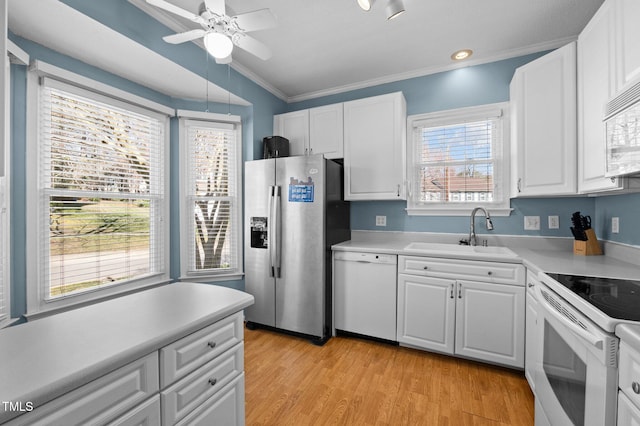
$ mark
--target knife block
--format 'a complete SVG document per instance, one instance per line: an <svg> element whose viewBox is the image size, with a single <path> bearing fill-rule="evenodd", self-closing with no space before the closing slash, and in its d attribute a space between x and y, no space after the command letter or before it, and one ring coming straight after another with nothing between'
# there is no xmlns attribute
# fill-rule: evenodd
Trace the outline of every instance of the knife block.
<svg viewBox="0 0 640 426"><path fill-rule="evenodd" d="M587 241L574 240L574 244L573 253L576 255L602 255L602 251L599 243L593 229L588 229L584 231L587 237Z"/></svg>

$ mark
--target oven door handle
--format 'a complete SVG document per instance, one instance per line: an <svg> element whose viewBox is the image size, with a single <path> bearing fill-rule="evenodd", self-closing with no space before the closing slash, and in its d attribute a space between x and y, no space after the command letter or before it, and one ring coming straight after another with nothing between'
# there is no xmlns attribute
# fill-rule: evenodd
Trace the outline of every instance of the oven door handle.
<svg viewBox="0 0 640 426"><path fill-rule="evenodd" d="M541 286L538 284L535 288L536 295L539 303L541 303L547 312L557 320L561 322L565 326L574 334L600 350L603 349L603 339L588 332L574 322L566 316L557 310L554 306L549 303L542 293Z"/></svg>

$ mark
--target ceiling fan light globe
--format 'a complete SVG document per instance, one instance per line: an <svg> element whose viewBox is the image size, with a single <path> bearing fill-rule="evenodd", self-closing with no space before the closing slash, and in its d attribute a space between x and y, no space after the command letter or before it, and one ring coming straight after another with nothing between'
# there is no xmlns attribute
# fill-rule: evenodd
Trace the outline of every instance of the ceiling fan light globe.
<svg viewBox="0 0 640 426"><path fill-rule="evenodd" d="M231 40L226 36L219 33L213 32L205 35L204 42L207 52L215 58L221 59L226 58L230 55L233 49L233 44Z"/></svg>
<svg viewBox="0 0 640 426"><path fill-rule="evenodd" d="M395 18L405 12L404 4L402 0L389 0L386 7L387 19L390 20Z"/></svg>
<svg viewBox="0 0 640 426"><path fill-rule="evenodd" d="M371 8L375 0L357 0L357 2L361 9L362 9L365 11L369 11Z"/></svg>

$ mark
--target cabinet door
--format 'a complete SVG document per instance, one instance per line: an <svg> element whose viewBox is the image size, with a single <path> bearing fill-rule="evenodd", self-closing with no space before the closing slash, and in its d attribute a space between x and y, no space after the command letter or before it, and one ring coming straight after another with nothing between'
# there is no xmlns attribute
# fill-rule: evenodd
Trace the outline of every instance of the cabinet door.
<svg viewBox="0 0 640 426"><path fill-rule="evenodd" d="M640 78L640 49L638 45L640 38L640 1L636 0L616 0L616 57L617 79L616 90L621 90L631 82Z"/></svg>
<svg viewBox="0 0 640 426"><path fill-rule="evenodd" d="M400 274L398 278L398 306L397 337L399 342L411 346L452 354L454 347L455 317L455 281L428 277L422 277Z"/></svg>
<svg viewBox="0 0 640 426"><path fill-rule="evenodd" d="M455 353L461 355L520 368L524 368L524 308L525 287L466 281L458 281L457 286Z"/></svg>
<svg viewBox="0 0 640 426"><path fill-rule="evenodd" d="M405 199L405 178L406 102L401 92L367 98L344 103L345 189L345 199L350 200L390 200Z"/></svg>
<svg viewBox="0 0 640 426"><path fill-rule="evenodd" d="M585 193L621 189L622 179L618 178L605 178L605 159L606 151L605 144L604 109L605 105L614 92L614 31L615 19L613 7L613 3L609 1L604 3L579 36L578 41L578 177L578 192Z"/></svg>
<svg viewBox="0 0 640 426"><path fill-rule="evenodd" d="M175 426L209 426L213 425L220 426L241 426L245 424L244 385L244 372L242 374L197 408Z"/></svg>
<svg viewBox="0 0 640 426"><path fill-rule="evenodd" d="M516 153L515 176L516 180L514 196L537 196L575 194L577 190L576 149L576 44L571 43L517 69L511 85L511 97L515 103L513 122L513 135L512 146Z"/></svg>
<svg viewBox="0 0 640 426"><path fill-rule="evenodd" d="M324 154L325 158L334 159L343 158L343 143L344 139L343 118L343 103L309 109L309 154Z"/></svg>
<svg viewBox="0 0 640 426"><path fill-rule="evenodd" d="M309 110L301 110L274 116L274 134L280 136L287 138L289 141L289 150L290 156L305 155L308 153L309 143Z"/></svg>

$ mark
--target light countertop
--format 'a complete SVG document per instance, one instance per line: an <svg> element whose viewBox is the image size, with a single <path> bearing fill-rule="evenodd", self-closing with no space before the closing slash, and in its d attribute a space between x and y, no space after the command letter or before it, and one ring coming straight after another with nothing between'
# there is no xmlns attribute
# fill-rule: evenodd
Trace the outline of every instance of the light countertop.
<svg viewBox="0 0 640 426"><path fill-rule="evenodd" d="M31 402L37 407L65 393L161 348L166 345L249 306L254 302L253 296L237 290L213 285L181 282L158 287L0 330L0 401ZM6 412L0 406L0 424L17 414Z"/></svg>

